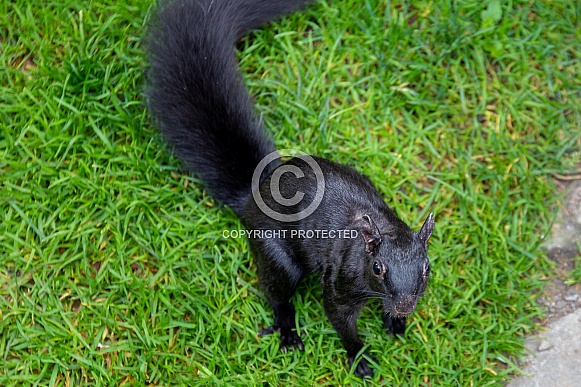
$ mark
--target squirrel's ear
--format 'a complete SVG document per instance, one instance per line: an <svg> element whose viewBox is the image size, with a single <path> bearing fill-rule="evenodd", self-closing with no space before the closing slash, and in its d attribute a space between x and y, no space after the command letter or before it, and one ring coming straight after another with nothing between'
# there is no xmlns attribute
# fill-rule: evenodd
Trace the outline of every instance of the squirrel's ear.
<svg viewBox="0 0 581 387"><path fill-rule="evenodd" d="M365 242L365 251L368 253L372 253L377 247L381 241L381 237L380 232L378 228L369 215L363 215L359 223L360 229Z"/></svg>
<svg viewBox="0 0 581 387"><path fill-rule="evenodd" d="M418 233L418 237L423 244L426 251L428 250L428 241L433 232L435 224L434 219L434 214L432 213L431 212L423 225L421 229Z"/></svg>

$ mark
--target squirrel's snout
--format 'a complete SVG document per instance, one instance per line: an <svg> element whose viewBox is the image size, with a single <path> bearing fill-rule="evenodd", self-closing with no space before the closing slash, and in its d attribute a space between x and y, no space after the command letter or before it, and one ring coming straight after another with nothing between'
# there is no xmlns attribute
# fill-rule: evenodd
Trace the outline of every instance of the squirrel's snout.
<svg viewBox="0 0 581 387"><path fill-rule="evenodd" d="M397 315L407 315L411 314L414 310L416 305L416 300L414 296L409 295L407 296L400 296L396 301L394 305L394 310Z"/></svg>

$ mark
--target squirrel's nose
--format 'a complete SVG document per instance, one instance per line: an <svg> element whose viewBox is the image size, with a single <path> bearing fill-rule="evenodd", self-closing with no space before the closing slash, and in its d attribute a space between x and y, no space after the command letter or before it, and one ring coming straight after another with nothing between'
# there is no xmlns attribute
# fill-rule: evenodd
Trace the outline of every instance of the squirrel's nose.
<svg viewBox="0 0 581 387"><path fill-rule="evenodd" d="M394 311L399 315L408 315L412 313L415 309L416 301L415 297L411 295L404 296L400 296L396 301L394 307Z"/></svg>

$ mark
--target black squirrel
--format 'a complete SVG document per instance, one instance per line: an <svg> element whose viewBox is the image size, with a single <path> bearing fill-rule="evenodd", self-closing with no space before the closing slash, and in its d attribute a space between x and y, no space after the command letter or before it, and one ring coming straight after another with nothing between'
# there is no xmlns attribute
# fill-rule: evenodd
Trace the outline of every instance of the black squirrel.
<svg viewBox="0 0 581 387"><path fill-rule="evenodd" d="M261 331L259 335L280 332L280 349L286 351L288 347L305 348L295 328L295 310L290 300L298 284L307 274L315 272L321 275L325 312L341 339L352 366L364 345L358 336L356 323L359 313L368 299L382 300L384 327L395 334L404 334L406 317L412 313L429 280L430 264L426 254L435 219L431 213L419 232L413 232L385 203L368 178L349 167L321 158L301 155L284 162L277 156L274 144L264 133L260 121L254 116L252 104L239 72L235 54L235 44L243 35L269 21L302 8L309 0L172 0L162 2L150 26L146 42L149 63L146 92L148 106L162 135L185 165L199 175L212 195L233 210L251 232L249 238L256 264L259 282L274 311L274 325ZM355 373L362 377L374 375L368 363L374 359L367 353L356 366Z"/></svg>

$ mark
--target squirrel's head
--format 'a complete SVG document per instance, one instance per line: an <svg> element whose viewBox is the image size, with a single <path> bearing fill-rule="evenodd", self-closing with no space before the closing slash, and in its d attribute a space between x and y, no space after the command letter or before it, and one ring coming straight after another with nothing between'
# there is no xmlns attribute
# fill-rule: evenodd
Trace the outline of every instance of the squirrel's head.
<svg viewBox="0 0 581 387"><path fill-rule="evenodd" d="M414 232L398 219L396 223L386 226L378 227L369 215L362 215L359 220L359 229L365 243L366 265L365 269L367 282L373 294L383 299L384 312L394 317L405 317L414 311L418 299L426 288L430 274L430 263L427 256L428 242L434 228L434 216L431 212L420 231Z"/></svg>

